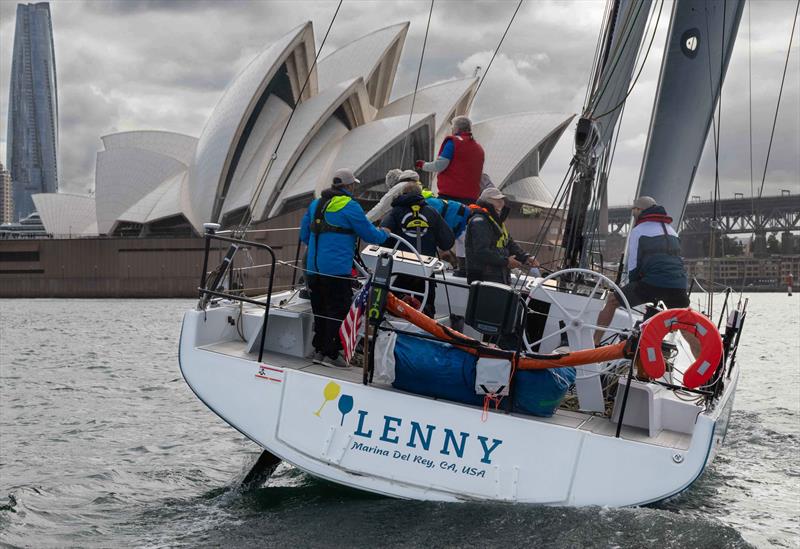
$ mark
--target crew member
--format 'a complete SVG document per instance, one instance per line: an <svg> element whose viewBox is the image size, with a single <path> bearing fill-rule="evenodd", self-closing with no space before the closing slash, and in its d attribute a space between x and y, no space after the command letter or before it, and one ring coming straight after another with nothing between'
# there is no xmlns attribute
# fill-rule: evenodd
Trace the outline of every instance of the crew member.
<svg viewBox="0 0 800 549"><path fill-rule="evenodd" d="M351 274L357 236L371 244L383 244L387 238L388 230L379 230L370 223L361 207L352 197L355 187L360 182L349 169L339 169L334 173L331 187L323 191L320 198L312 201L302 220L300 238L307 246L306 268L312 308L314 315L314 332L313 345L315 350L314 361L328 366L347 367L346 363L338 356L342 348L339 336L339 328L350 307L353 295Z"/></svg>
<svg viewBox="0 0 800 549"><path fill-rule="evenodd" d="M372 207L366 214L368 219L372 222L378 222L390 211L392 202L402 192L402 185L398 185L400 175L406 172L400 169L394 168L388 171L385 177L385 185L387 190L379 200L377 204Z"/></svg>
<svg viewBox="0 0 800 549"><path fill-rule="evenodd" d="M427 205L431 207L443 218L445 222L452 231L456 239L462 236L466 228L466 224L471 213L468 206L456 201L450 201L438 196L428 189L423 188L419 175L415 170L405 170L399 174L398 183L409 182L416 182L422 189L421 193Z"/></svg>
<svg viewBox="0 0 800 549"><path fill-rule="evenodd" d="M422 195L425 199L426 204L438 212L453 232L456 239L455 244L456 255L463 261L464 254L463 247L463 237L467 221L471 213L470 209L465 205L459 202L449 201L436 196L432 191L422 188ZM386 175L385 179L388 190L371 210L367 212L368 219L373 222L381 219L391 210L392 204L403 192L404 183L416 182L421 186L419 174L413 170L407 170L391 169ZM440 257L456 266L456 259L450 251L440 253ZM487 178L486 174L483 175L482 181ZM459 249L459 240L462 244Z"/></svg>
<svg viewBox="0 0 800 549"><path fill-rule="evenodd" d="M454 235L452 230L436 210L426 203L426 199L422 196L422 188L417 180L402 182L402 194L392 202L392 209L383 219L380 227L388 229L393 233L401 236L413 244L420 254L435 257L437 253L437 248L441 250L448 250L454 245ZM399 275L395 282L397 286L419 292L424 292L425 282L418 278L407 276ZM426 303L423 310L428 316L433 317L435 312L435 284L428 281L428 294Z"/></svg>
<svg viewBox="0 0 800 549"><path fill-rule="evenodd" d="M505 196L496 187L490 186L483 191L474 207L466 229L466 266L468 283L477 280L510 284L510 270L525 265L538 268L538 263L532 255L526 253L513 239L504 224L508 210L505 203Z"/></svg>
<svg viewBox="0 0 800 549"><path fill-rule="evenodd" d="M657 303L662 300L668 308L679 308L688 307L690 302L687 292L688 276L680 254L681 247L679 237L671 225L672 219L663 207L657 204L653 197L641 196L635 200L631 210L634 220L634 226L630 233L627 255L628 283L621 289L631 307L647 303ZM605 306L598 316L597 325L601 327L607 327L613 318L615 309L621 305L615 293L610 294ZM689 342L695 355L699 353L699 342L690 336ZM604 330L599 329L595 331L594 340L596 345L600 343Z"/></svg>
<svg viewBox="0 0 800 549"><path fill-rule="evenodd" d="M437 183L439 198L456 201L466 204L472 204L477 200L480 193L481 176L483 172L484 156L484 150L472 135L472 127L470 119L465 116L457 116L452 121L452 133L443 140L438 157L435 161L429 163L419 159L415 165L418 170L437 173Z"/></svg>

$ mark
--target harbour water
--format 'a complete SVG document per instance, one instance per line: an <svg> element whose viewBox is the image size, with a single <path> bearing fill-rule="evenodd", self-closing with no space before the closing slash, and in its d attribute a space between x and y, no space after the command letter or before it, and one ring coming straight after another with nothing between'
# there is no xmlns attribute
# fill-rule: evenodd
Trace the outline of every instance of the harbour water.
<svg viewBox="0 0 800 549"><path fill-rule="evenodd" d="M442 504L394 500L331 485L282 464L266 487L243 492L236 487L259 453L257 448L205 408L182 381L177 362L177 346L182 312L194 304L187 300L0 300L0 544L30 547L208 546L401 547L497 546L502 547L800 547L800 295L753 294L738 361L742 374L727 439L714 464L689 491L669 502L638 509L566 508L495 504Z"/></svg>

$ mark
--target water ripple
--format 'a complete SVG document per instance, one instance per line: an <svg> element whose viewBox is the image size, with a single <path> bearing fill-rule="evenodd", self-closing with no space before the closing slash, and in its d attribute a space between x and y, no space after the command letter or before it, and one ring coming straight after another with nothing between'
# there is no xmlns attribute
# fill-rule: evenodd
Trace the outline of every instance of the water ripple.
<svg viewBox="0 0 800 549"><path fill-rule="evenodd" d="M647 508L629 509L532 507L501 504L446 504L392 500L322 482L283 463L265 487L244 492L236 487L257 456L257 449L206 409L186 387L177 369L176 348L182 314L194 304L185 300L3 300L0 309L0 545L108 547L112 546L191 547L199 546L406 547L500 546L623 547L797 547L800 539L800 350L797 340L800 309L783 295L751 295L751 311L739 356L742 375L727 440L716 461L691 489L671 501ZM776 371L776 360L787 367Z"/></svg>

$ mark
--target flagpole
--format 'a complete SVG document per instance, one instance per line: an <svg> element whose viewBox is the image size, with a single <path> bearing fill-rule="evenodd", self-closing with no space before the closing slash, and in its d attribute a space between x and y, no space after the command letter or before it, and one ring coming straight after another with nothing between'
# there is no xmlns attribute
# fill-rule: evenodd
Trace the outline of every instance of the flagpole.
<svg viewBox="0 0 800 549"><path fill-rule="evenodd" d="M364 334L363 357L363 378L362 380L364 385L368 385L369 381L369 363L370 341L371 323L367 317L364 322Z"/></svg>

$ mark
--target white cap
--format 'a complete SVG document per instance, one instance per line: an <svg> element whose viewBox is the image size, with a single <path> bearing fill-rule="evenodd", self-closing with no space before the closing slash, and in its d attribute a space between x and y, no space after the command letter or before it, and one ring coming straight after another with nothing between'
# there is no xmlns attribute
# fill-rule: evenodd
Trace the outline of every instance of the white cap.
<svg viewBox="0 0 800 549"><path fill-rule="evenodd" d="M333 186L349 185L355 183L361 183L354 175L352 171L348 169L343 168L336 170L333 176Z"/></svg>
<svg viewBox="0 0 800 549"><path fill-rule="evenodd" d="M490 200L496 200L505 199L506 197L500 190L493 186L490 186L483 190L480 195L479 200L483 201Z"/></svg>
<svg viewBox="0 0 800 549"><path fill-rule="evenodd" d="M658 205L655 199L651 197L647 196L641 196L636 198L633 203L632 208L637 208L643 210L653 206Z"/></svg>
<svg viewBox="0 0 800 549"><path fill-rule="evenodd" d="M398 179L398 183L406 182L411 181L419 181L420 179L419 174L414 170L405 170L399 174Z"/></svg>

